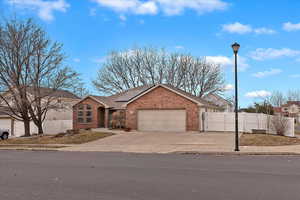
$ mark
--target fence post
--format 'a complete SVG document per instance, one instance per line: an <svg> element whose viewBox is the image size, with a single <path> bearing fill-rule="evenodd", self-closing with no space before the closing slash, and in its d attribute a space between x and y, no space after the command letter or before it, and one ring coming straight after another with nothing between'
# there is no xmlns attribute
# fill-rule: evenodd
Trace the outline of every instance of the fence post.
<svg viewBox="0 0 300 200"><path fill-rule="evenodd" d="M243 122L242 120L243 124L243 131L245 134L246 131L246 127L245 129L246 123L245 124L246 118L246 113L243 113Z"/></svg>
<svg viewBox="0 0 300 200"><path fill-rule="evenodd" d="M224 126L222 127L224 127L224 131L223 132L227 131L226 130L226 115L225 111L223 117L224 121L223 119Z"/></svg>

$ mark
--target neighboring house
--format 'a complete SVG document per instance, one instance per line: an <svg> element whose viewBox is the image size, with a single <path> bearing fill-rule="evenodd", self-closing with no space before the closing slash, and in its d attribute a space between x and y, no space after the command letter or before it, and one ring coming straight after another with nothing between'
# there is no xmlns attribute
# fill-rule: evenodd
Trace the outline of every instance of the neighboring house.
<svg viewBox="0 0 300 200"><path fill-rule="evenodd" d="M41 96L46 96L52 98L55 105L54 107L48 110L44 123L44 132L48 134L55 134L72 128L72 117L73 119L72 110L72 106L81 99L69 91L62 90L58 90L52 93L50 88L43 88L39 91L41 91ZM9 114L9 109L5 107L4 103L3 106L0 110L0 128L8 128L13 136L20 136L24 135L24 126L22 121L14 120ZM31 133L35 133L38 131L32 121L31 126ZM27 90L29 97L33 95L33 91L32 88L28 88ZM9 93L7 93L7 99L11 98Z"/></svg>
<svg viewBox="0 0 300 200"><path fill-rule="evenodd" d="M134 88L118 94L106 97L102 96L88 96L73 106L73 129L97 128L102 127L107 128L111 127L112 114L119 110L125 111L125 120L126 128L142 131L200 131L202 119L201 121L202 112L211 112L220 111L221 108L207 101L185 92L184 91L169 85L161 84L157 84L158 85L144 86Z"/></svg>
<svg viewBox="0 0 300 200"><path fill-rule="evenodd" d="M280 107L274 107L274 114L281 115L288 117L291 117L295 119L295 123L300 123L300 101L286 101L288 102Z"/></svg>
<svg viewBox="0 0 300 200"><path fill-rule="evenodd" d="M234 107L233 103L214 93L211 93L203 97L204 99L217 105L222 108L223 108L224 113L225 112L234 112Z"/></svg>

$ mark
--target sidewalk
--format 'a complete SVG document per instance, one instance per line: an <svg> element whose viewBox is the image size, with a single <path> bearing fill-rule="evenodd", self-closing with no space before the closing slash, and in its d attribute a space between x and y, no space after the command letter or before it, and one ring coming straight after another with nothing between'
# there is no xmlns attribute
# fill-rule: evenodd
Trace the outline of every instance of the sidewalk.
<svg viewBox="0 0 300 200"><path fill-rule="evenodd" d="M139 153L157 153L161 154L172 153L186 153L209 154L282 154L300 154L300 145L284 146L267 146L269 147L243 146L240 147L240 152L234 152L234 138L232 134L222 133L192 133L188 132L180 133L164 133L154 132L150 133L136 132L129 132L131 133L116 131L116 135L88 143L61 149L59 150L66 151L93 152L116 152Z"/></svg>
<svg viewBox="0 0 300 200"><path fill-rule="evenodd" d="M276 146L240 146L240 152L234 152L234 138L232 134L224 133L196 133L190 132L174 133L154 132L150 133L136 132L126 132L117 130L99 129L95 129L95 131L114 133L115 135L87 143L74 145L55 144L41 145L28 144L14 145L16 144L8 145L0 145L0 150L44 150L88 152L116 152L139 153L156 153L160 154L173 153L184 153L182 154L191 153L195 154L234 155L262 155L260 154L269 155L284 155L289 154L291 155L300 154L300 145Z"/></svg>

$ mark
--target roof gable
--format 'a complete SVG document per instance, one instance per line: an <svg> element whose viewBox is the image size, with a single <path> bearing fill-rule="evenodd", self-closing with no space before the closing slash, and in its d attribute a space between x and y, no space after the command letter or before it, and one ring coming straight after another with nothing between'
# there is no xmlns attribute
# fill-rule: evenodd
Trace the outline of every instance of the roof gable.
<svg viewBox="0 0 300 200"><path fill-rule="evenodd" d="M156 85L135 97L130 100L125 104L123 105L126 106L132 102L138 99L144 95L155 89L159 87L162 87L185 98L197 104L198 105L202 105L204 104L200 102L200 98L199 100L195 99L195 97L192 97L187 95L188 93L184 94L186 93L182 91L178 91L180 90L178 89L173 88L168 85L160 84L158 84Z"/></svg>
<svg viewBox="0 0 300 200"><path fill-rule="evenodd" d="M145 85L147 86L142 86L130 89L121 93L117 94L117 96L114 100L114 101L119 102L127 102L133 98L144 92L150 88L154 86L152 85Z"/></svg>
<svg viewBox="0 0 300 200"><path fill-rule="evenodd" d="M91 96L87 96L79 101L77 103L73 105L73 107L81 103L87 99L89 99L89 98L95 101L100 104L104 105L105 108L109 108L110 107L107 103L106 101L106 104L103 100L105 98L104 96L102 100L101 99L102 97L93 96L89 95Z"/></svg>

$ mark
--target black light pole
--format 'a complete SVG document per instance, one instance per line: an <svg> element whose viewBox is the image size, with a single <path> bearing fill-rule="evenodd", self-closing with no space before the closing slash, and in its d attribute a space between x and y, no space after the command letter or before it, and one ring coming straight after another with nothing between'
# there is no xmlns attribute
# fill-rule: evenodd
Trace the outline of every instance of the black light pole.
<svg viewBox="0 0 300 200"><path fill-rule="evenodd" d="M239 133L238 126L238 85L237 68L237 57L238 51L240 47L240 45L239 44L235 42L232 46L233 51L235 56L235 151L239 151L239 138L238 131Z"/></svg>

